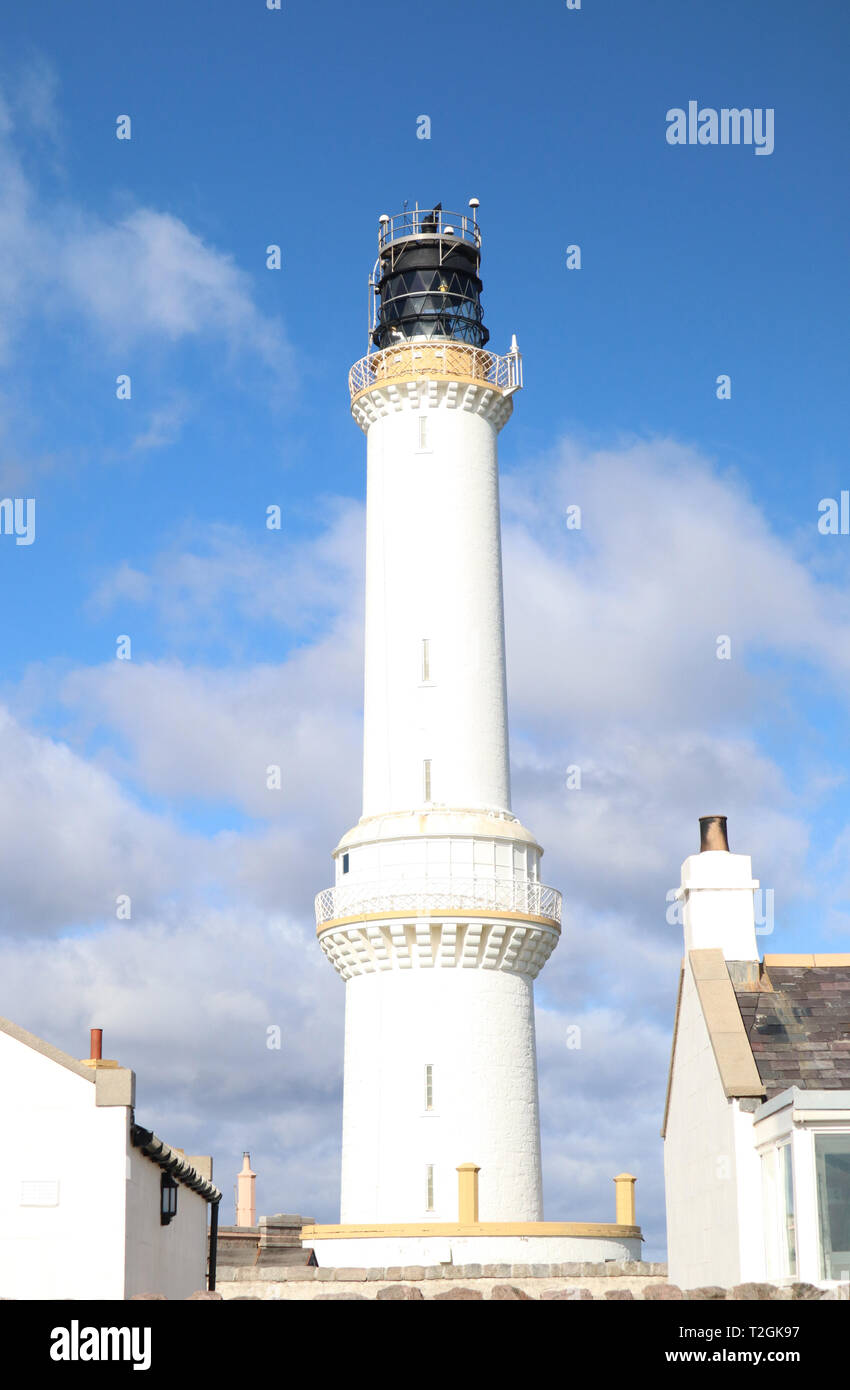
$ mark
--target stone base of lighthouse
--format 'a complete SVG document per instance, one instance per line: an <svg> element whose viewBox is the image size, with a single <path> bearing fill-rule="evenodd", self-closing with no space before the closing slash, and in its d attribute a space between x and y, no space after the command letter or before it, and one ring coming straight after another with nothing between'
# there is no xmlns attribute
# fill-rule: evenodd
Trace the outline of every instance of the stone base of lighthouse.
<svg viewBox="0 0 850 1390"><path fill-rule="evenodd" d="M623 1173L614 1179L616 1194L616 1221L610 1224L531 1221L479 1221L478 1165L466 1162L457 1168L457 1219L453 1221L432 1220L419 1223L342 1223L338 1225L305 1225L302 1229L302 1245L312 1251L317 1264L323 1268L380 1270L382 1275L391 1271L421 1279L423 1271L449 1265L462 1267L471 1274L504 1273L509 1267L519 1272L532 1265L569 1274L593 1264L641 1262L642 1233L635 1223L633 1175Z"/></svg>
<svg viewBox="0 0 850 1390"><path fill-rule="evenodd" d="M642 1238L639 1228L596 1223L554 1223L511 1224L471 1227L395 1228L304 1226L302 1236L303 1247L313 1249L320 1268L430 1267L448 1264L459 1266L517 1265L601 1264L608 1261L641 1261Z"/></svg>

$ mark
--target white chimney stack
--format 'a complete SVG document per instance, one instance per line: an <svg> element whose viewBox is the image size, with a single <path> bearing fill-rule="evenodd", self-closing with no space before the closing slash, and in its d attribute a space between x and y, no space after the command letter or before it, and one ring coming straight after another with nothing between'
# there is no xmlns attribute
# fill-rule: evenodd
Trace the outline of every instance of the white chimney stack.
<svg viewBox="0 0 850 1390"><path fill-rule="evenodd" d="M726 816L706 816L700 818L701 852L687 857L682 866L681 889L685 950L721 949L727 961L759 961L759 953L755 930L754 892L760 885L752 876L751 856L730 853L726 833Z"/></svg>

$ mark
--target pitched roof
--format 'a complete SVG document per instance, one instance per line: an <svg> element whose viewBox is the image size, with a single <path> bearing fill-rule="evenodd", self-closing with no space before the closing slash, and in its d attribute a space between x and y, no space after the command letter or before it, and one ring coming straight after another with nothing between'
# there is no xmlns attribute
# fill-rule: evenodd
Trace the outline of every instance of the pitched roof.
<svg viewBox="0 0 850 1390"><path fill-rule="evenodd" d="M735 994L749 1042L768 1100L792 1085L809 1090L850 1089L850 956L822 957L766 956L757 988L735 983Z"/></svg>
<svg viewBox="0 0 850 1390"><path fill-rule="evenodd" d="M792 1086L809 1091L850 1090L850 954L810 955L765 955L763 962L727 962L719 949L690 950L688 959L724 1092L730 1099L763 1096L766 1102ZM673 1034L662 1135L666 1133L679 1028L684 970L683 962Z"/></svg>

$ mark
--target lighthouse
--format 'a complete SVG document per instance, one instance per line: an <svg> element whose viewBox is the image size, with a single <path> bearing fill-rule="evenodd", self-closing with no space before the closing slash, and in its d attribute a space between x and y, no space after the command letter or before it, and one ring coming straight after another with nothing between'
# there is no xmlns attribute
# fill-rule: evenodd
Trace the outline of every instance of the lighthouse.
<svg viewBox="0 0 850 1390"><path fill-rule="evenodd" d="M561 894L540 881L541 846L511 809L497 444L523 380L516 339L503 356L490 350L482 311L481 244L477 199L464 214L419 207L379 219L377 260L370 280L369 352L350 371L351 410L367 444L363 816L334 849L334 884L316 897L318 943L346 984L341 1206L342 1226L413 1228L450 1223L523 1223L543 1221L533 982L560 938ZM468 1194L466 1211L458 1211L459 1188Z"/></svg>

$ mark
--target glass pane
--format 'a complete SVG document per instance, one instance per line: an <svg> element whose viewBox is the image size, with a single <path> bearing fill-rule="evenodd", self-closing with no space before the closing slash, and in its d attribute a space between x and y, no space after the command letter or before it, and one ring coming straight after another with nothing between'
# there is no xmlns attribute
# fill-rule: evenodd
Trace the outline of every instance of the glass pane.
<svg viewBox="0 0 850 1390"><path fill-rule="evenodd" d="M850 1134L815 1134L815 1146L819 1226L821 1247L821 1277L845 1281L850 1279Z"/></svg>

